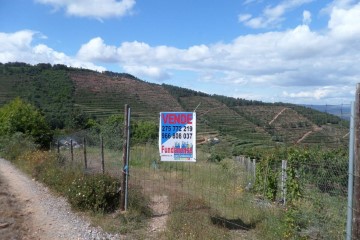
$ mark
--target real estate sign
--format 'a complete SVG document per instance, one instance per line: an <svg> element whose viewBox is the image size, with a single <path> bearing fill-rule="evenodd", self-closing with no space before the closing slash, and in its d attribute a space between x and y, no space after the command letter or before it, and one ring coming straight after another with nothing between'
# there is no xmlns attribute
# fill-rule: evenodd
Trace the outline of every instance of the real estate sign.
<svg viewBox="0 0 360 240"><path fill-rule="evenodd" d="M177 161L196 162L196 112L161 112L160 115L159 140L159 149L161 161Z"/></svg>

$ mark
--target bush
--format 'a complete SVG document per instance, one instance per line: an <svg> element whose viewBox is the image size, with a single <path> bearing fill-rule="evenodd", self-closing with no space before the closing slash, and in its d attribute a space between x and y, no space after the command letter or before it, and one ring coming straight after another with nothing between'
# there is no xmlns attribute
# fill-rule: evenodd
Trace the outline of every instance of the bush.
<svg viewBox="0 0 360 240"><path fill-rule="evenodd" d="M118 190L120 186L120 182L116 179L106 175L96 174L98 175L83 175L77 178L71 183L67 193L69 200L73 207L82 210L90 210L94 212L109 212L115 210L119 204L119 199L120 195Z"/></svg>
<svg viewBox="0 0 360 240"><path fill-rule="evenodd" d="M256 172L255 189L257 192L261 193L268 199L272 201L276 200L277 190L277 182L279 174L276 158L274 155L270 155L261 161L260 161L256 168Z"/></svg>
<svg viewBox="0 0 360 240"><path fill-rule="evenodd" d="M221 162L221 160L225 157L220 154L216 153L211 153L211 154L208 159L208 161L213 162Z"/></svg>
<svg viewBox="0 0 360 240"><path fill-rule="evenodd" d="M15 163L22 169L36 179L44 183L51 188L61 194L67 196L70 203L73 207L82 210L90 210L94 212L102 212L100 213L110 212L116 209L119 204L119 192L120 182L111 176L99 174L95 175L85 175L78 168L70 169L64 168L63 164L59 155L55 153L37 150L32 151L28 151L19 156L15 159Z"/></svg>
<svg viewBox="0 0 360 240"><path fill-rule="evenodd" d="M25 135L25 134L18 132L17 132L10 136L9 135L1 136L0 139L0 152L1 156L11 161L15 160L20 156L27 152L30 152L36 149L36 145L33 141L31 137Z"/></svg>
<svg viewBox="0 0 360 240"><path fill-rule="evenodd" d="M20 132L33 139L40 147L45 148L49 148L50 143L52 139L52 134L50 128L45 119L41 114L35 107L30 104L23 102L20 98L16 98L16 99L0 108L0 136L9 136L17 132Z"/></svg>
<svg viewBox="0 0 360 240"><path fill-rule="evenodd" d="M158 131L159 131L157 126L156 123L148 121L139 121L135 122L135 121L131 123L131 142L132 144L145 143L149 141L157 139L158 135Z"/></svg>

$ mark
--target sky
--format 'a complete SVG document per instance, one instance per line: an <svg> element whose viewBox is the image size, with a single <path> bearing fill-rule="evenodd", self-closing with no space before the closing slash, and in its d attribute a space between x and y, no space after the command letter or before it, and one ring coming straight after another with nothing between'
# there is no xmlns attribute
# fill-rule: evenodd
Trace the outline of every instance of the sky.
<svg viewBox="0 0 360 240"><path fill-rule="evenodd" d="M360 80L360 0L187 0L11 0L0 0L0 63L23 62L34 65L40 63L63 64L74 67L87 68L101 72L106 70L115 72L131 74L145 81L160 84L169 84L207 93L267 102L282 102L299 104L332 105L348 104L353 101L357 84Z"/></svg>

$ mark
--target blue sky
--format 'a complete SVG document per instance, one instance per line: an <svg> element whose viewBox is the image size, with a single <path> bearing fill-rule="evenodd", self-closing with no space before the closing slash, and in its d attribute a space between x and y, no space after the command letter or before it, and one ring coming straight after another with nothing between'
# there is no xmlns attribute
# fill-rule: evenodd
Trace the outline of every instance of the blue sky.
<svg viewBox="0 0 360 240"><path fill-rule="evenodd" d="M164 83L192 89L208 93L268 102L286 102L302 104L347 104L354 100L356 85L360 79L360 0L234 0L230 1L178 0L28 0L0 0L0 63L19 61L34 64L45 62L53 64L58 63L101 71L127 72L146 81L160 84Z"/></svg>

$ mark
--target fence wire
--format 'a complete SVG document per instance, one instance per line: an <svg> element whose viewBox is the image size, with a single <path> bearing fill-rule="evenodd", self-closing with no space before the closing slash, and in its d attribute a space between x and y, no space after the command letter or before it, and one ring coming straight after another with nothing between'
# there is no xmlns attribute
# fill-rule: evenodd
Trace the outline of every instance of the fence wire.
<svg viewBox="0 0 360 240"><path fill-rule="evenodd" d="M160 162L157 141L140 144L131 144L130 157L129 184L130 188L137 189L150 198L154 217L165 216L175 218L181 215L192 218L205 230L213 231L211 227L215 225L229 232L226 238L237 239L343 239L345 235L347 196L349 123L349 105L329 106L320 110L333 114L314 116L313 112L302 112L301 116L296 108L279 106L270 108L258 107L256 111L250 106L227 108L214 108L210 101L198 107L197 132L197 163L171 162ZM101 137L97 132L85 131L77 132L58 139L59 150L68 162L73 162L85 168L86 159L86 172L105 172L120 178L122 171L122 130L117 130L103 140L105 152L101 151ZM194 108L199 103L193 99ZM84 139L86 139L86 153L84 149ZM72 147L68 140L73 140ZM183 231L186 235L186 225ZM186 105L192 107L191 102Z"/></svg>

